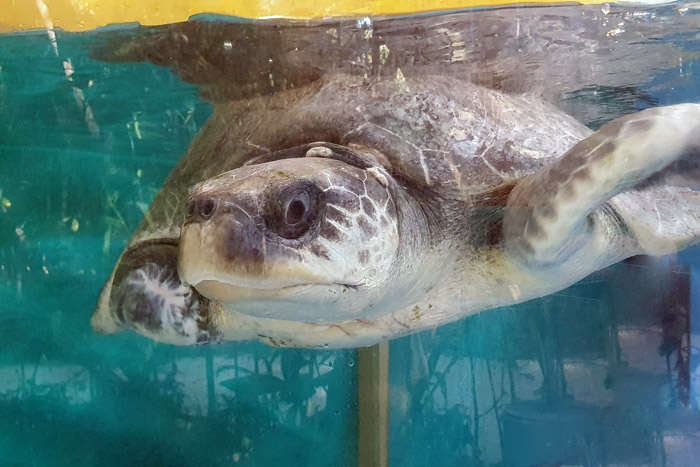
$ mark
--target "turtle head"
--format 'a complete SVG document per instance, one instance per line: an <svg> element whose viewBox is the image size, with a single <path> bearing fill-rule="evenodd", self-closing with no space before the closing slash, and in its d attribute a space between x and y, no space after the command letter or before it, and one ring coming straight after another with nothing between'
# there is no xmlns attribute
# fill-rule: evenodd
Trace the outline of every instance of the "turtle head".
<svg viewBox="0 0 700 467"><path fill-rule="evenodd" d="M229 309L258 317L321 323L358 318L371 313L371 308L386 299L387 290L398 274L400 217L390 175L379 166L363 167L330 157L302 157L246 166L223 174L194 186L190 191L186 218L181 231L178 268L181 278L205 297ZM327 155L333 153L323 146L306 154Z"/></svg>
<svg viewBox="0 0 700 467"><path fill-rule="evenodd" d="M171 206L172 195L160 192L150 210L160 215L147 217L120 258L102 292L91 323L96 330L109 334L129 329L158 341L184 345L229 340L250 340L275 322L279 329L294 329L295 324L319 324L368 318L399 307L419 291L421 257L427 249L425 216L413 198L376 160L370 161L346 148L329 144L325 146L304 145L300 158L296 147L290 150L293 158L270 156L270 163L260 161L222 174L192 187L186 200ZM171 221L182 214L184 221L180 227ZM249 318L248 325L233 324Z"/></svg>

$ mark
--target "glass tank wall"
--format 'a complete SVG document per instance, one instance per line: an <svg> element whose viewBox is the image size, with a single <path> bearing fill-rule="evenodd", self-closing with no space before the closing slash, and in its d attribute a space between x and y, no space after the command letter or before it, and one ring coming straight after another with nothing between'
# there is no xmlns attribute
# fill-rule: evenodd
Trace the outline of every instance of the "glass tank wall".
<svg viewBox="0 0 700 467"><path fill-rule="evenodd" d="M58 33L54 44L43 31L8 35L0 38L2 141L0 249L2 363L0 374L2 422L0 426L0 464L13 465L229 465L238 460L243 465L346 465L356 460L356 383L353 351L324 352L273 348L258 344L184 348L158 344L127 332L113 339L98 335L90 328L90 315L103 282L162 181L212 109L195 96L196 88L182 83L167 70L147 64L109 66L89 58L95 35Z"/></svg>
<svg viewBox="0 0 700 467"><path fill-rule="evenodd" d="M441 328L398 339L374 349L336 351L276 348L249 342L189 347L162 345L130 332L105 337L94 332L89 322L100 289L161 184L216 105L238 96L197 76L212 69L194 67L178 43L161 44L149 54L114 60L115 44L137 44L153 32L129 25L82 33L43 30L0 34L0 465L289 465L504 466L576 465L694 466L700 457L698 334L700 249L694 246L676 255L658 258L636 257L600 271L564 291L520 305L484 312ZM450 74L505 93L523 93L547 100L593 129L619 116L655 106L700 101L700 16L694 3L656 7L606 6L502 9L419 16L395 23L366 19L306 26L272 44L286 52L307 44L300 62L312 59L318 73L356 73L376 80L431 73ZM256 24L206 16L174 32L189 40L222 46L196 49L214 70L256 85L276 77L302 87L315 78L296 71L294 60L268 74L245 73L246 57L234 67L222 54L236 46L250 55L250 63L276 56ZM391 44L391 60L379 63L382 39ZM346 38L334 46L322 42L328 37Z"/></svg>

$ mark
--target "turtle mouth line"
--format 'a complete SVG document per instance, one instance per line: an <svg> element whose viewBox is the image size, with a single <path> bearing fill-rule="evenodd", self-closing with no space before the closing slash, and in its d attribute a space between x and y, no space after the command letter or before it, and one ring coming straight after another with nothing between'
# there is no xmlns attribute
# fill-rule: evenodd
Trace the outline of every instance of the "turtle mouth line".
<svg viewBox="0 0 700 467"><path fill-rule="evenodd" d="M307 291L317 288L327 288L340 290L342 292L357 289L357 285L330 283L303 283L272 287L258 287L246 285L239 285L224 281L212 279L204 279L195 284L189 284L201 294L210 299L228 302L250 298L272 298L284 296L288 297L302 294Z"/></svg>
<svg viewBox="0 0 700 467"><path fill-rule="evenodd" d="M275 291L284 290L290 290L302 287L326 286L329 287L341 287L354 290L358 288L360 284L326 283L319 282L317 283L301 283L282 286L263 287L259 287L248 285L239 284L219 279L203 279L194 284L190 283L188 285L194 288L198 288L203 284L215 284L226 287L254 290L277 290Z"/></svg>
<svg viewBox="0 0 700 467"><path fill-rule="evenodd" d="M294 284L283 286L259 287L248 285L238 284L233 282L225 281L218 279L204 279L195 284L190 284L192 287L197 288L208 285L217 285L217 286L251 290L269 291L290 290L302 287L308 287L316 285L325 285L327 284L304 283Z"/></svg>

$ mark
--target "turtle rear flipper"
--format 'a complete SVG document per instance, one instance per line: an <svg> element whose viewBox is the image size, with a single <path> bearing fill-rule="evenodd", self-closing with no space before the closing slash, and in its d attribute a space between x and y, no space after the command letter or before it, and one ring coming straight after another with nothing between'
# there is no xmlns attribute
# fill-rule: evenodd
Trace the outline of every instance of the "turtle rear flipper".
<svg viewBox="0 0 700 467"><path fill-rule="evenodd" d="M700 202L696 193L689 189L668 185L674 178L692 175L700 165L700 104L683 104L674 106L651 109L615 120L576 145L555 163L520 181L508 197L503 229L506 250L510 257L528 267L537 268L560 264L575 257L585 270L589 266L601 267L634 254L664 254L676 251L700 240ZM600 208L607 200L608 212Z"/></svg>

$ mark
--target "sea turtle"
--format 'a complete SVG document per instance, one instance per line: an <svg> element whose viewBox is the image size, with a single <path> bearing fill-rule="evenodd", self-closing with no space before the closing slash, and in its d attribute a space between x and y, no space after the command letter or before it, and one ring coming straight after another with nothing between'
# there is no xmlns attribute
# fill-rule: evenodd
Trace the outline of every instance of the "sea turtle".
<svg viewBox="0 0 700 467"><path fill-rule="evenodd" d="M649 109L614 120L593 132L554 106L533 96L509 94L446 75L427 73L372 80L356 73L328 72L296 87L253 97L242 96L218 105L162 187L104 287L91 324L105 334L130 329L156 340L180 345L258 339L271 345L332 348L363 346L445 324L488 309L517 303L559 291L597 270L636 254L660 255L675 252L700 240L700 194L693 190L700 166L700 104L687 104Z"/></svg>

